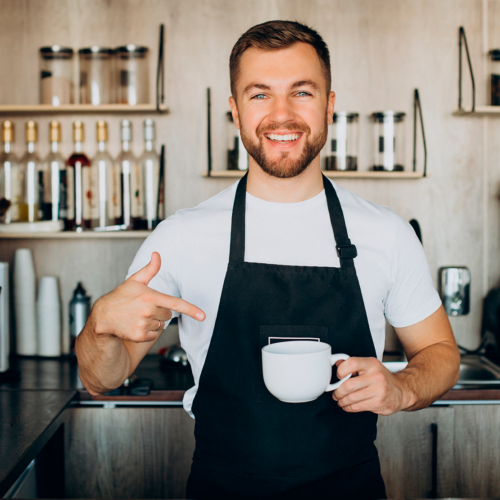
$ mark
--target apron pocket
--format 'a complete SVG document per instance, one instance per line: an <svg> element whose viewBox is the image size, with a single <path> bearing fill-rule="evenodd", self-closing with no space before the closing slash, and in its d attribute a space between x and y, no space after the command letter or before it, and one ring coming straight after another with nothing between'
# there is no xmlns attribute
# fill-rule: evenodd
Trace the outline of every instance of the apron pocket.
<svg viewBox="0 0 500 500"><path fill-rule="evenodd" d="M263 377L262 368L262 356L261 351L264 346L278 342L282 342L302 340L328 343L328 326L304 325L260 325L258 367L259 365L259 376L255 386L255 394L254 401L258 403L271 402L279 401L266 388Z"/></svg>

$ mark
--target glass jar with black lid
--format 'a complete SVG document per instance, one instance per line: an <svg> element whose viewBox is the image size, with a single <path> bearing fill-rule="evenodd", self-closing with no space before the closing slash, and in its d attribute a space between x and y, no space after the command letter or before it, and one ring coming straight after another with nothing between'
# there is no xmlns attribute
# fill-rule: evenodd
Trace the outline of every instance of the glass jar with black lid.
<svg viewBox="0 0 500 500"><path fill-rule="evenodd" d="M226 166L227 170L239 170L243 171L248 169L248 154L241 139L240 131L234 125L232 114L231 112L226 112L227 148L227 162Z"/></svg>
<svg viewBox="0 0 500 500"><path fill-rule="evenodd" d="M80 75L80 103L85 104L100 105L114 103L113 66L114 50L110 48L95 46L79 49Z"/></svg>
<svg viewBox="0 0 500 500"><path fill-rule="evenodd" d="M339 111L334 113L333 118L333 123L329 125L327 141L325 146L324 155L324 170L349 171L356 171L358 162L358 139L359 135L358 128L359 113L351 113L344 111Z"/></svg>
<svg viewBox="0 0 500 500"><path fill-rule="evenodd" d="M57 45L41 47L39 51L40 59L40 104L47 104L57 106L71 104L74 102L73 88L73 49Z"/></svg>
<svg viewBox="0 0 500 500"><path fill-rule="evenodd" d="M388 111L376 112L371 115L373 124L373 148L374 154L372 170L377 171L385 171L389 172L398 171L404 171L405 153L405 133L404 124L405 112Z"/></svg>
<svg viewBox="0 0 500 500"><path fill-rule="evenodd" d="M500 106L500 49L494 49L489 51L490 59L490 104L493 106Z"/></svg>
<svg viewBox="0 0 500 500"><path fill-rule="evenodd" d="M149 50L147 47L130 44L116 48L117 80L117 103L133 105L149 103L149 67L148 58Z"/></svg>

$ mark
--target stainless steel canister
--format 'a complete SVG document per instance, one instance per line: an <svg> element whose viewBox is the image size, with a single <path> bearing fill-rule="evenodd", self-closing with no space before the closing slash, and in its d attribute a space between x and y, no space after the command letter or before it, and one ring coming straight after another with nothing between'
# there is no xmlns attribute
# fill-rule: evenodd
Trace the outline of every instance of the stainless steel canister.
<svg viewBox="0 0 500 500"><path fill-rule="evenodd" d="M85 290L80 282L79 282L71 300L69 306L70 335L71 343L71 352L74 353L75 342L77 337L84 327L90 312L90 304L91 300L89 296L87 296Z"/></svg>

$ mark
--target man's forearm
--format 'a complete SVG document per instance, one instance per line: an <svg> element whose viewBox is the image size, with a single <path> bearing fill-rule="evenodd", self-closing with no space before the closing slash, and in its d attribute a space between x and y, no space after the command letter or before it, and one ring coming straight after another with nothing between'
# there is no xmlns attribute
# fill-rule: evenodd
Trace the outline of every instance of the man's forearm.
<svg viewBox="0 0 500 500"><path fill-rule="evenodd" d="M395 375L401 383L405 394L404 411L414 411L428 406L454 386L458 379L460 359L456 346L446 342L442 342L428 347L416 354L409 362L407 367Z"/></svg>
<svg viewBox="0 0 500 500"><path fill-rule="evenodd" d="M129 375L131 363L129 354L122 340L112 335L100 335L96 334L93 328L93 323L90 317L85 327L77 338L75 348L78 360L80 377L87 390L93 395L95 395L109 391L120 386Z"/></svg>

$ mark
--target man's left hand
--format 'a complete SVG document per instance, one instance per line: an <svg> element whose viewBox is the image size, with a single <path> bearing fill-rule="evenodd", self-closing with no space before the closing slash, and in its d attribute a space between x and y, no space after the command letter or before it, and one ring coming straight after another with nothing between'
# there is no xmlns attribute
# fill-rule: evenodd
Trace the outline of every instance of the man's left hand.
<svg viewBox="0 0 500 500"><path fill-rule="evenodd" d="M331 394L345 412L358 412L369 411L381 415L390 415L404 409L409 406L406 402L407 396L403 381L392 373L376 358L351 357L337 365L337 375L340 379L352 373L352 377L345 382Z"/></svg>

